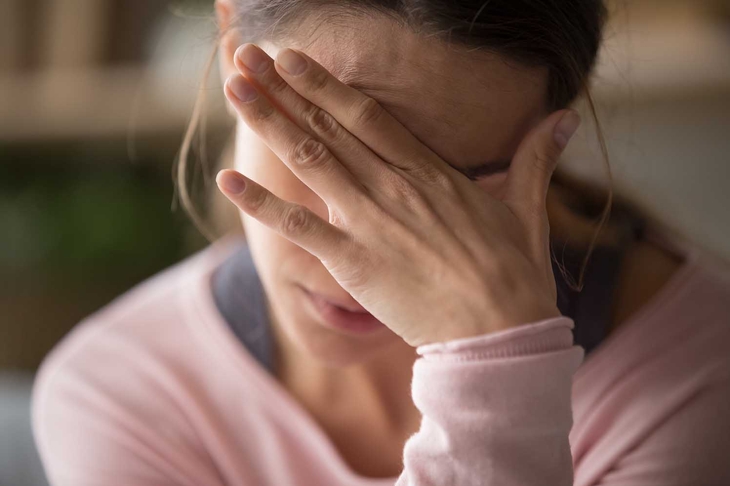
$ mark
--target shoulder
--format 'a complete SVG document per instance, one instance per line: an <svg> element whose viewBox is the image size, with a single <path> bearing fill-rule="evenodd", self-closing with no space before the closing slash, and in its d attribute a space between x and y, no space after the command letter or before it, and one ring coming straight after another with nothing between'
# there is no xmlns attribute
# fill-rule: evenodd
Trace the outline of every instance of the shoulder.
<svg viewBox="0 0 730 486"><path fill-rule="evenodd" d="M684 383L678 386L673 397L664 397L665 402L657 405L662 408L671 408L671 412L655 423L651 428L643 430L641 438L606 468L601 484L622 484L703 485L730 484L730 464L727 460L727 451L730 447L730 415L727 410L727 404L730 399L730 380L707 383L690 394L683 392ZM634 435L629 431L623 430L628 436ZM614 446L622 441L617 437ZM643 413L649 413L648 404Z"/></svg>
<svg viewBox="0 0 730 486"><path fill-rule="evenodd" d="M660 484L730 484L730 465L720 455L730 447L730 415L726 411L730 395L730 272L724 262L695 247L687 249L688 262L680 267L650 300L631 317L628 325L620 329L588 358L574 380L574 428L571 432L571 440L577 459L576 484L591 484L600 480L608 484L642 484L650 480Z"/></svg>
<svg viewBox="0 0 730 486"><path fill-rule="evenodd" d="M195 460L187 457L188 466L179 466L186 444L195 444L195 434L187 422L184 402L193 394L185 388L189 382L190 370L199 354L194 332L188 324L190 303L186 301L194 288L205 285L206 274L230 250L214 244L139 284L79 323L45 358L36 376L32 398L32 419L34 436L49 476L87 477L97 479L107 474L139 475L155 482L168 477L166 470L173 463L184 470Z"/></svg>
<svg viewBox="0 0 730 486"><path fill-rule="evenodd" d="M88 369L87 364L93 362L96 368L103 367L108 363L117 366L126 360L135 361L145 349L152 351L154 347L169 345L169 335L174 332L175 343L181 343L186 333L186 315L188 310L189 296L207 285L206 277L220 259L221 248L212 245L196 253L139 283L78 323L46 356L39 370L36 388L55 380L55 376L76 368Z"/></svg>
<svg viewBox="0 0 730 486"><path fill-rule="evenodd" d="M580 388L593 389L604 386L616 390L631 383L631 379L639 381L644 385L651 382L652 388L644 387L655 396L661 390L671 393L682 383L705 384L724 381L730 378L730 264L692 244L666 241L677 255L685 255L681 264L672 261L668 271L660 270L661 276L650 297L628 317L627 322L608 338L585 362L577 377ZM656 232L652 238L656 240L664 236Z"/></svg>
<svg viewBox="0 0 730 486"><path fill-rule="evenodd" d="M668 367L672 363L683 363L686 377L695 377L708 368L722 368L724 364L730 370L730 263L687 240L657 229L648 232L648 244L639 247L635 255L627 258L637 264L629 279L636 285L628 286L640 299L640 305L635 306L614 337L609 339L603 356L595 361L615 360L617 353L622 353L620 367L632 365L633 369L649 369L650 365L662 362Z"/></svg>

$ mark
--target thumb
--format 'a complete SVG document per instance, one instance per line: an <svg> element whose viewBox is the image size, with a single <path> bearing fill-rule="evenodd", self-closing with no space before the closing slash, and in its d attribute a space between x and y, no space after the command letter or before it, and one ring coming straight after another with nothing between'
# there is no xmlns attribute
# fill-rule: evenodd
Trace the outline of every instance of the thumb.
<svg viewBox="0 0 730 486"><path fill-rule="evenodd" d="M579 114L574 110L568 109L555 112L549 116L529 132L518 148L508 174L506 202L514 211L519 212L521 216L533 219L542 215L545 210L547 193L551 177L557 165L560 156L580 124L581 120Z"/></svg>

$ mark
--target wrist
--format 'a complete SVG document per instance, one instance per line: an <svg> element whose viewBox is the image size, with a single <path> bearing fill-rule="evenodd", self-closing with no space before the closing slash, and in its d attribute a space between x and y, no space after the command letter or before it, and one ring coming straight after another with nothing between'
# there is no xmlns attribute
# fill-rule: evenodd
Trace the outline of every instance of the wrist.
<svg viewBox="0 0 730 486"><path fill-rule="evenodd" d="M500 314L485 312L481 314L481 319L471 319L445 326L440 326L437 333L418 345L423 345L487 335L549 319L563 316L555 304L547 305L517 306L520 312L512 312L510 318L505 315L497 318L491 317Z"/></svg>

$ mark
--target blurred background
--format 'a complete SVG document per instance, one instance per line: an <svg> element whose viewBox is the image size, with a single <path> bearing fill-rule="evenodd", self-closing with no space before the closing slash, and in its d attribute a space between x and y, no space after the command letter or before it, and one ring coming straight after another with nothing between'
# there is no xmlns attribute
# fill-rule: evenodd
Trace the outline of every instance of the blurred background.
<svg viewBox="0 0 730 486"><path fill-rule="evenodd" d="M212 13L213 1L127 0L0 0L0 486L46 485L30 435L29 397L33 374L45 354L77 322L139 282L207 245L174 200L173 169L206 63L213 49L216 28ZM612 14L593 89L611 154L615 188L666 227L724 260L730 260L730 20L730 2L723 0L625 0L608 2ZM225 109L219 77L214 68L207 89L205 142L197 138L189 176L197 201L219 234L235 228L235 214L216 192L212 179L221 153L225 153L233 122ZM562 162L565 171L600 183L605 177L591 125L585 124ZM201 165L200 154L208 155Z"/></svg>

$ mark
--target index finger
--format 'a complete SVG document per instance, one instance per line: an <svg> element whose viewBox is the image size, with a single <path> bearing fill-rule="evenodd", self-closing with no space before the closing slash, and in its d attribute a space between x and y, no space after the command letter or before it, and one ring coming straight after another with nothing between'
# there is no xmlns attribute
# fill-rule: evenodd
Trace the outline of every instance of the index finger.
<svg viewBox="0 0 730 486"><path fill-rule="evenodd" d="M296 92L314 104L319 106L329 113L346 129L365 144L381 158L390 164L405 170L423 169L427 166L448 166L441 158L422 143L405 127L389 113L374 99L340 81L322 66L310 57L300 51L284 47L276 57L276 70Z"/></svg>

